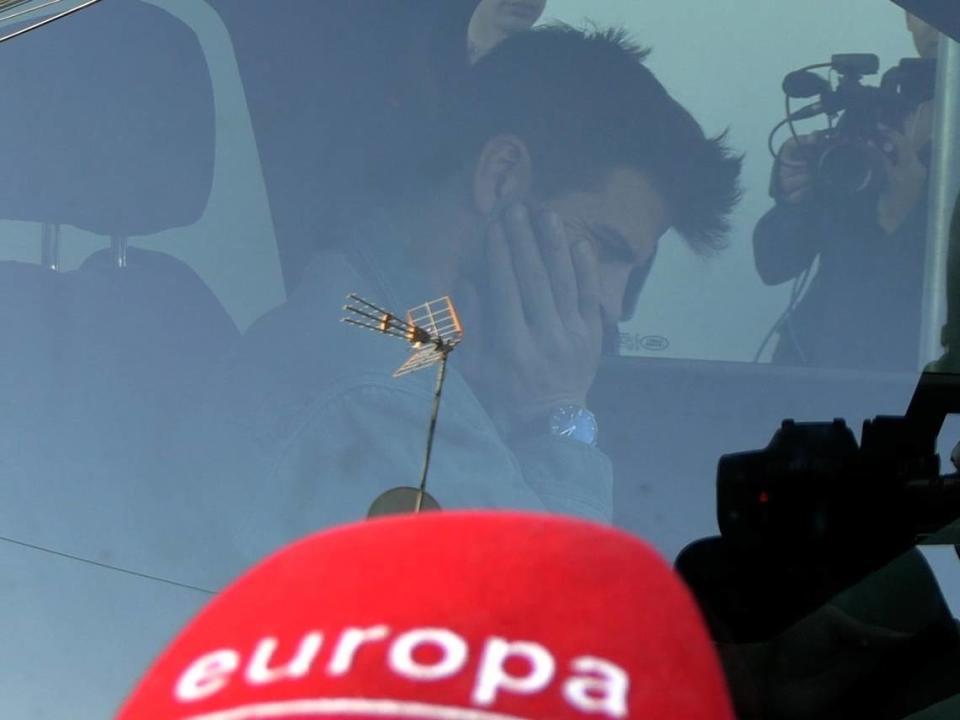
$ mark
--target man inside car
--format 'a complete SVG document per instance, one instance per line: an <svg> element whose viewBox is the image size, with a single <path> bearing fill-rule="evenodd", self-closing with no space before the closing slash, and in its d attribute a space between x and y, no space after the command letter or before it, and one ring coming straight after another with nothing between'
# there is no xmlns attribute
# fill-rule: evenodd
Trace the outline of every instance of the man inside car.
<svg viewBox="0 0 960 720"><path fill-rule="evenodd" d="M516 34L479 61L433 135L433 146L413 149L410 166L394 168L403 190L387 202L365 209L339 241L339 251L317 255L290 300L258 321L225 364L186 443L172 451L183 464L161 490L177 536L165 531L166 555L198 582L221 584L275 548L318 529L364 517L372 501L390 487L418 484L434 383L432 372L392 378L408 352L401 343L339 324L345 294L354 292L398 313L447 294L462 312L465 338L452 358L440 413L428 489L443 508L505 507L569 514L611 522L613 491L610 461L597 446L598 425L587 408L587 393L597 373L603 335L612 331L631 303L631 278L648 267L661 236L672 226L699 252L720 248L739 189L740 159L729 152L722 136L711 140L643 64L647 53L618 31L582 32L561 26Z"/></svg>

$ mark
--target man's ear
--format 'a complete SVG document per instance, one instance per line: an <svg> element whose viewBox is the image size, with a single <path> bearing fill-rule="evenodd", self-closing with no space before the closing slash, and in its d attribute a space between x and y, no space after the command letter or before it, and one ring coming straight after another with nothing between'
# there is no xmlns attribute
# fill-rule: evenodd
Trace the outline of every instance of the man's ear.
<svg viewBox="0 0 960 720"><path fill-rule="evenodd" d="M484 145L477 162L473 180L473 196L476 210L484 216L490 216L510 204L525 201L529 194L532 182L532 163L525 143L515 135L499 135L489 140Z"/></svg>

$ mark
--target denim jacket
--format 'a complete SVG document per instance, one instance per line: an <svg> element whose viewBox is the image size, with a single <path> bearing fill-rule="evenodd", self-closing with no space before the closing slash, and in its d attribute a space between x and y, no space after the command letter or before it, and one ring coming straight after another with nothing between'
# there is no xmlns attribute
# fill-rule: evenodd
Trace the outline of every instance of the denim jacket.
<svg viewBox="0 0 960 720"><path fill-rule="evenodd" d="M388 488L419 484L436 373L430 369L396 379L391 375L410 353L404 342L340 323L345 296L352 291L398 313L433 298L418 296L416 268L398 250L359 243L349 252L320 254L308 269L303 283L287 302L258 321L231 355L214 384L198 424L193 426L183 474L189 486L179 493L179 518L195 520L177 563L196 570L183 578L209 585L223 583L270 552L313 531L364 518L372 501ZM548 433L508 446L460 373L453 352L445 384L427 487L443 508L504 508L561 513L607 522L612 520L612 469L608 458L596 448Z"/></svg>

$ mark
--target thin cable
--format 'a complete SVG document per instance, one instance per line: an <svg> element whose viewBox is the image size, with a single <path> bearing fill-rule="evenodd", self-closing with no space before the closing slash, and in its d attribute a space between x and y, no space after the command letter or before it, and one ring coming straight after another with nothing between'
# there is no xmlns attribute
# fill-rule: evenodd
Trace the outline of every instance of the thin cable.
<svg viewBox="0 0 960 720"><path fill-rule="evenodd" d="M215 591L184 583L152 575L115 566L68 553L59 551L7 537L0 535L0 542L9 544L33 550L119 573L161 583L210 595L216 595Z"/></svg>
<svg viewBox="0 0 960 720"><path fill-rule="evenodd" d="M768 137L767 147L771 156L775 161L779 161L779 152L774 149L774 140L777 132L789 122L786 118L775 125Z"/></svg>
<svg viewBox="0 0 960 720"><path fill-rule="evenodd" d="M820 63L809 65L799 69L799 70L795 72L804 72L812 70L825 68L829 68L832 73L834 66L832 62L823 62L825 63Z"/></svg>
<svg viewBox="0 0 960 720"><path fill-rule="evenodd" d="M763 353L773 337L777 333L781 326L786 315L786 310L777 319L764 337L752 360L752 364L758 364Z"/></svg>
<svg viewBox="0 0 960 720"><path fill-rule="evenodd" d="M791 291L791 295L786 308L777 319L764 338L753 359L754 364L759 363L760 358L773 337L777 333L786 325L789 329L794 342L801 357L805 363L805 355L797 342L792 326L792 315L807 286L813 265L812 261L803 272L795 278Z"/></svg>
<svg viewBox="0 0 960 720"><path fill-rule="evenodd" d="M786 120L792 136L799 150L801 143L800 138L796 130L795 120L792 116L791 99L789 95L785 95L785 102Z"/></svg>
<svg viewBox="0 0 960 720"><path fill-rule="evenodd" d="M777 158L779 154L773 151L773 140L776 132L785 125L789 125L794 140L799 144L799 137L795 127L795 122L792 117L791 98L785 93L785 119L775 126L768 139L768 149L773 157ZM828 77L829 82L833 72L833 65L831 61L827 63L819 63L806 66L796 71L797 73L810 71L816 69L829 68Z"/></svg>
<svg viewBox="0 0 960 720"><path fill-rule="evenodd" d="M793 314L808 285L813 265L813 261L812 263L807 267L794 286L790 310L786 315L783 322L798 354L802 365L807 365L807 357L802 345L798 340L793 323Z"/></svg>

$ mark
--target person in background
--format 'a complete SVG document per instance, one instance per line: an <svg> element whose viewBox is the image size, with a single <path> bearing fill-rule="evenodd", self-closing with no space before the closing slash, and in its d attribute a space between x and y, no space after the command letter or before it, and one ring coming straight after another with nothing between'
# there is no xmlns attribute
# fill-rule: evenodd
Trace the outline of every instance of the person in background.
<svg viewBox="0 0 960 720"><path fill-rule="evenodd" d="M540 18L545 10L546 0L480 0L468 27L468 59L473 64L510 35L530 29Z"/></svg>
<svg viewBox="0 0 960 720"><path fill-rule="evenodd" d="M918 366L920 311L926 236L926 200L933 102L925 102L916 107L901 128L878 127L884 146L876 148L877 159L885 174L878 193L859 197L827 197L815 191L815 175L810 163L799 150L823 137L816 133L786 142L774 167L771 193L777 204L757 224L753 237L756 268L767 285L776 285L805 276L819 258L819 266L804 296L789 312L780 328L780 339L772 361L779 364L882 370L915 370ZM939 35L927 24L908 14L906 20L920 58L935 58Z"/></svg>
<svg viewBox="0 0 960 720"><path fill-rule="evenodd" d="M906 17L907 28L913 37L913 41L919 57L929 59L936 59L938 54L939 46L941 35L936 29L917 16L907 12Z"/></svg>
<svg viewBox="0 0 960 720"><path fill-rule="evenodd" d="M208 0L226 25L235 49L256 138L287 292L295 290L312 255L328 247L338 233L318 234L316 229L348 224L375 195L388 193L397 181L389 169L410 165L407 149L429 139L429 131L446 94L459 85L468 69L468 35L473 37L480 56L512 33L530 28L534 21L518 20L524 4L487 0L418 0L411 2L383 2L379 0L327 0L318 3L295 0ZM310 84L302 87L303 68L309 68ZM539 16L546 0L536 0L541 11L527 14ZM421 131L427 136L413 139Z"/></svg>
<svg viewBox="0 0 960 720"><path fill-rule="evenodd" d="M236 54L260 158L287 294L295 290L311 258L338 234L329 229L345 222L390 180L381 168L410 164L403 150L416 143L412 135L432 126L446 89L458 86L469 67L465 52L468 25L479 0L417 0L398 2L379 0L242 0L209 0L228 30Z"/></svg>

